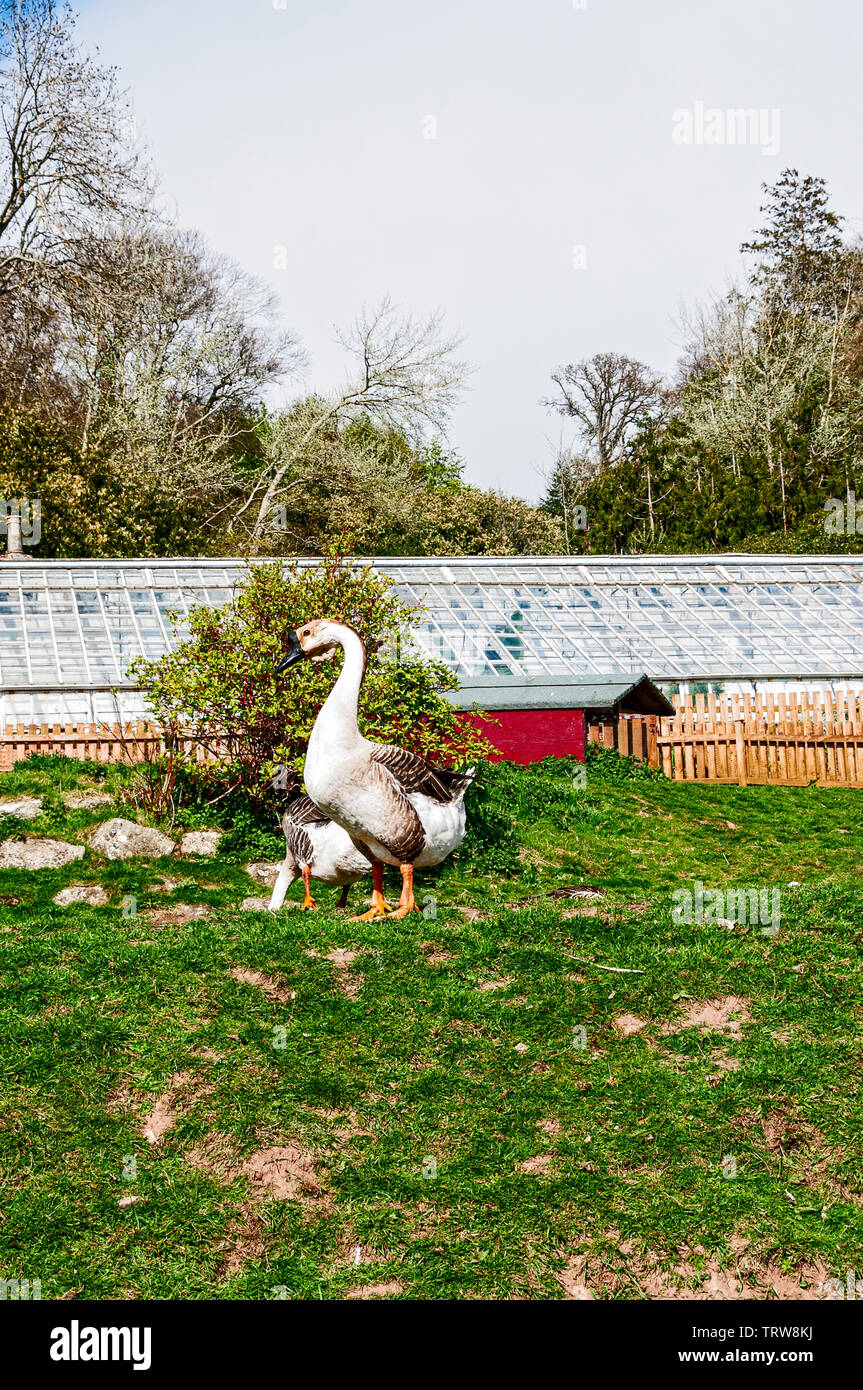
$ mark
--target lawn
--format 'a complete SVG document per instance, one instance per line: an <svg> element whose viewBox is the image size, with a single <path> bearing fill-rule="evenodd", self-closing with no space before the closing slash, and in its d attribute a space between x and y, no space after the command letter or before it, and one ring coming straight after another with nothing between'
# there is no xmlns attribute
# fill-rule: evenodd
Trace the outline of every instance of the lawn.
<svg viewBox="0 0 863 1390"><path fill-rule="evenodd" d="M632 768L609 754L592 762L583 789L568 759L527 770L499 766L471 796L472 838L456 861L416 878L424 913L406 921L354 922L334 908L338 890L317 886L318 912L282 911L241 910L242 899L266 892L245 873L242 834L229 841L230 856L108 862L93 853L64 869L0 870L0 1173L0 1277L41 1280L42 1297L198 1299L490 1298L813 1297L863 1263L860 1061L863 804L853 789L705 787L631 775ZM39 795L43 815L28 824L4 817L0 838L28 834L78 841L112 814L143 819L119 803L68 813L61 793L94 789L121 798L127 771L37 757L0 779L0 796ZM698 880L708 887L780 887L783 919L775 935L753 924L673 921L671 892ZM56 907L52 896L71 883L101 883L109 904ZM592 885L602 896L547 896ZM351 890L353 911L362 907L363 884Z"/></svg>

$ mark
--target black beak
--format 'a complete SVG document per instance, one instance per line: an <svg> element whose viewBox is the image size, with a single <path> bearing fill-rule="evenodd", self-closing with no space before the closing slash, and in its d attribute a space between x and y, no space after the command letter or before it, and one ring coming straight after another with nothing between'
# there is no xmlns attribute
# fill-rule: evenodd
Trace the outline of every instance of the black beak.
<svg viewBox="0 0 863 1390"><path fill-rule="evenodd" d="M282 660L276 665L275 670L276 674L280 674L296 662L305 658L305 653L299 641L296 631L291 630L288 635L288 644L286 653Z"/></svg>

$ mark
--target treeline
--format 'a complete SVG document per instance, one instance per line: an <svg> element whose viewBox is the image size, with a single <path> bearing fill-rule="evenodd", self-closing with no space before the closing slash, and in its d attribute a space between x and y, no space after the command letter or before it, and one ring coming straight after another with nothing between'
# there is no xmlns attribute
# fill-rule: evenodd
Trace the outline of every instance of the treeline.
<svg viewBox="0 0 863 1390"><path fill-rule="evenodd" d="M863 478L863 248L842 238L842 218L831 208L824 180L786 169L773 187L765 187L764 224L741 249L749 261L746 281L687 320L687 350L675 383L664 383L642 363L611 352L556 370L552 379L557 392L546 403L575 425L576 447L560 455L549 478L543 509L564 526L566 550L572 553L739 550L816 552L856 550L863 546L856 524L856 500Z"/></svg>
<svg viewBox="0 0 863 1390"><path fill-rule="evenodd" d="M301 344L283 327L270 290L171 219L115 74L77 44L72 13L52 0L0 0L0 499L31 498L41 506L41 540L30 553L45 555L322 554L333 540L361 554L488 554L744 550L858 550L856 497L863 489L863 248L845 236L822 179L787 169L765 194L762 226L743 247L748 269L742 283L688 318L685 355L673 383L623 354L607 352L556 369L546 406L573 424L574 443L554 462L540 506L466 484L463 464L446 445L448 420L469 372L439 315L417 321L387 301L359 315L339 336L345 359L345 386L329 396L298 390L309 369Z"/></svg>
<svg viewBox="0 0 863 1390"><path fill-rule="evenodd" d="M447 419L467 373L438 316L417 322L385 301L343 332L347 385L333 396L297 395L285 409L266 408L277 387L287 396L307 365L299 341L282 327L270 291L166 215L156 179L115 74L79 46L70 10L52 0L0 0L0 497L39 499L42 539L32 552L48 556L321 552L335 535L361 553L515 553L562 548L561 522L517 499L466 485L462 465L445 447Z"/></svg>

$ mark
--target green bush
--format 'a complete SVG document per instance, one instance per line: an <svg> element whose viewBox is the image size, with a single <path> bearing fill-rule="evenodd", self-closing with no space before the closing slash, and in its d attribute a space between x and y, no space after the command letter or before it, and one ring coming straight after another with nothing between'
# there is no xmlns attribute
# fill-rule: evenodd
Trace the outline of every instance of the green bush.
<svg viewBox="0 0 863 1390"><path fill-rule="evenodd" d="M155 661L137 660L130 669L143 688L154 717L172 740L188 735L195 746L181 757L194 768L194 747L206 748L215 760L194 772L212 797L242 789L253 802L273 806L272 778L279 766L286 769L283 792L299 786L307 743L315 720L338 674L332 663L304 663L279 675L275 669L286 648L289 631L312 619L327 617L355 627L366 645L368 663L359 703L360 732L374 741L400 744L442 765L463 766L486 756L490 746L483 736L442 697L441 690L457 685L450 669L417 653L410 644L415 612L399 600L392 582L365 566L332 553L314 564L262 563L252 566L232 602L222 609L199 607L190 614L188 634L173 651Z"/></svg>
<svg viewBox="0 0 863 1390"><path fill-rule="evenodd" d="M622 755L615 749L610 749L596 743L588 743L586 750L585 764L589 778L596 776L607 782L619 783L634 780L649 780L663 775L660 771L649 766L646 762L640 761L628 755Z"/></svg>
<svg viewBox="0 0 863 1390"><path fill-rule="evenodd" d="M460 864L485 873L510 874L518 871L520 842L516 832L512 803L508 793L511 781L508 771L512 765L501 763L488 763L479 769L465 796L465 804L467 827L465 839L457 854Z"/></svg>

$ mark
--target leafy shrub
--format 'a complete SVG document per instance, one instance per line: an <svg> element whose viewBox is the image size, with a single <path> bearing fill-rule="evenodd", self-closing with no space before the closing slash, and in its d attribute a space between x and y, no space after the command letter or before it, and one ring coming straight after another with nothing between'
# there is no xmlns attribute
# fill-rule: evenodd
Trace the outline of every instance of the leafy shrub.
<svg viewBox="0 0 863 1390"><path fill-rule="evenodd" d="M511 781L506 772L512 765L501 763L482 765L465 797L467 827L465 839L457 854L459 863L485 873L510 874L518 871L520 842L515 830L515 818L510 798L506 795Z"/></svg>
<svg viewBox="0 0 863 1390"><path fill-rule="evenodd" d="M583 767L573 756L549 757L526 767L504 761L483 765L466 796L467 830L465 841L458 855L460 862L486 872L529 875L529 868L520 862L521 841L515 827L521 824L552 820L558 829L565 831L595 820L599 813L584 790L576 782L576 773Z"/></svg>
<svg viewBox="0 0 863 1390"><path fill-rule="evenodd" d="M264 814L258 806L246 805L236 810L232 815L229 828L219 845L219 855L234 862L260 861L273 862L283 859L285 854L285 839L280 829L274 828L274 816Z"/></svg>
<svg viewBox="0 0 863 1390"><path fill-rule="evenodd" d="M490 747L484 737L443 698L440 691L457 685L450 669L415 652L409 643L415 612L400 601L390 580L334 552L313 564L290 563L255 564L230 604L220 610L201 606L190 615L188 636L173 651L154 661L139 659L130 668L145 691L152 713L190 766L195 763L195 747L205 748L215 761L200 767L197 775L216 796L241 787L258 804L273 805L271 780L278 766L286 768L286 793L299 785L308 737L337 674L332 664L305 663L277 676L275 668L287 647L288 633L311 619L327 617L355 627L366 645L368 663L359 703L360 731L375 742L395 742L444 765L461 766L485 757ZM182 752L181 735L192 740L192 749ZM180 619L171 615L177 631Z"/></svg>
<svg viewBox="0 0 863 1390"><path fill-rule="evenodd" d="M634 780L649 780L663 775L660 771L649 766L646 762L640 761L628 755L622 755L615 749L611 749L596 743L588 743L586 750L585 763L589 777L596 776L607 782L618 783Z"/></svg>

